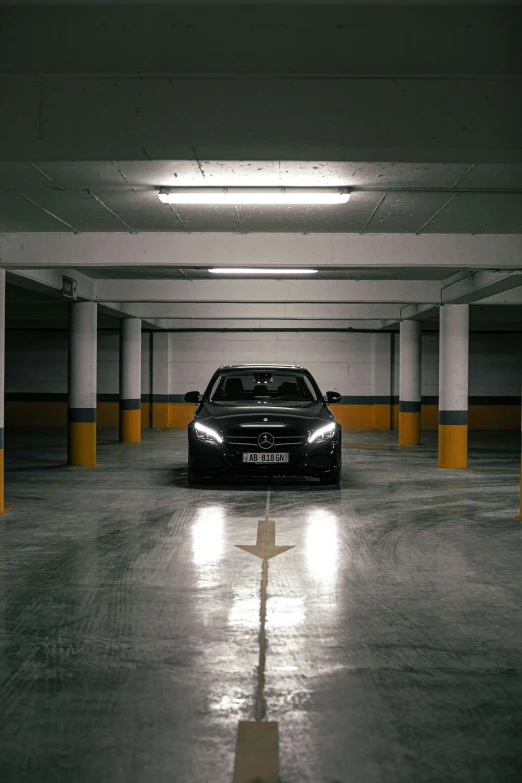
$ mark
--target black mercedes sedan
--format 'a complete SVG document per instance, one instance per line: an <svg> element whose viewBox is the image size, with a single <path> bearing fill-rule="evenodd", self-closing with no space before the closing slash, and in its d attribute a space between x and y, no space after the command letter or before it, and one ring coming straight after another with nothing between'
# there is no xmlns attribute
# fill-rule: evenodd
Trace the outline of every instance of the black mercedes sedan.
<svg viewBox="0 0 522 783"><path fill-rule="evenodd" d="M183 399L197 404L194 418L188 426L189 451L188 456L188 484L202 483L208 478L229 474L246 475L305 475L319 478L322 484L336 485L340 482L342 466L341 447L341 428L329 409L328 404L341 401L338 392L330 391L323 397L315 380L307 369L293 365L245 365L223 365L213 375L203 396L197 391L188 392Z"/></svg>

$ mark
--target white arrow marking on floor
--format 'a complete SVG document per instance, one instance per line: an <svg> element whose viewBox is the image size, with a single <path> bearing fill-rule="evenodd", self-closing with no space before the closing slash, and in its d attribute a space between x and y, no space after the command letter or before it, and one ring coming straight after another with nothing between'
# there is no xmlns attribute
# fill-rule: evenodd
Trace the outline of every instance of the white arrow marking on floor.
<svg viewBox="0 0 522 783"><path fill-rule="evenodd" d="M267 519L258 521L257 538L255 545L235 545L239 548L264 560L270 559L295 547L287 545L275 546L275 521Z"/></svg>
<svg viewBox="0 0 522 783"><path fill-rule="evenodd" d="M270 506L270 489L267 490L267 499L264 520L259 520L258 524L256 545L235 545L239 548L264 560L270 559L294 547L286 545L280 546L275 546L275 521L268 518Z"/></svg>

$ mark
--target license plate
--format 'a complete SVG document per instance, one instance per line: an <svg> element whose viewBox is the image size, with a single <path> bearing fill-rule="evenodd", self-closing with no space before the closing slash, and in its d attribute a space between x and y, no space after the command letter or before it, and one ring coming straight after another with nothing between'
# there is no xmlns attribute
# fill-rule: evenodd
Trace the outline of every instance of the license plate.
<svg viewBox="0 0 522 783"><path fill-rule="evenodd" d="M274 463L289 463L289 453L268 452L253 452L255 453L243 452L242 459L243 463L261 464Z"/></svg>

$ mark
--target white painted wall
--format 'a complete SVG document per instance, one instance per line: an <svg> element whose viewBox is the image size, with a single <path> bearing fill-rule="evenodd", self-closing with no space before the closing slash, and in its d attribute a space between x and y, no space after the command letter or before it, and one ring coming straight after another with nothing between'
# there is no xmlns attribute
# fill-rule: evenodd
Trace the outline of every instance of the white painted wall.
<svg viewBox="0 0 522 783"><path fill-rule="evenodd" d="M520 396L522 359L521 352L521 339L519 334L501 335L484 334L482 335L471 335L470 344L469 369L469 396Z"/></svg>
<svg viewBox="0 0 522 783"><path fill-rule="evenodd" d="M216 368L224 364L261 362L266 363L286 363L303 365L312 372L322 391L335 390L344 395L355 395L372 396L374 392L373 369L373 334L319 333L170 333L171 367L170 393L180 395L190 390L203 391Z"/></svg>
<svg viewBox="0 0 522 783"><path fill-rule="evenodd" d="M521 367L522 363L520 334L487 334L471 333L469 344L469 397L507 397L520 396ZM422 396L438 396L439 333L424 333L422 337ZM399 396L399 336L394 334L394 349L393 353L394 371L393 395Z"/></svg>
<svg viewBox="0 0 522 783"><path fill-rule="evenodd" d="M203 390L215 369L221 364L245 362L276 362L302 364L313 373L323 391L330 389L338 391L343 395L370 397L383 391L375 387L376 372L374 363L375 339L372 333L171 333L169 337L171 361L171 393L179 396L192 389ZM67 333L57 331L39 332L7 331L6 336L6 392L47 393L67 393ZM470 396L518 396L520 392L520 377L521 361L519 335L470 334ZM118 394L118 333L99 331L98 336L98 394ZM438 335L429 333L422 337L422 395L438 396ZM142 333L142 394L150 392L150 333ZM394 334L392 341L392 393L398 395L399 338Z"/></svg>
<svg viewBox="0 0 522 783"><path fill-rule="evenodd" d="M67 393L67 333L63 331L7 331L6 336L6 357L5 361L6 393L12 392L38 394ZM98 352L97 381L99 394L119 394L119 332L98 331ZM142 334L142 394L149 393L150 383L149 355L150 343L150 332Z"/></svg>
<svg viewBox="0 0 522 783"><path fill-rule="evenodd" d="M6 331L5 374L6 383L5 388L6 393L13 392L21 392L34 394L67 393L67 336L66 332L42 331L38 332L20 331Z"/></svg>

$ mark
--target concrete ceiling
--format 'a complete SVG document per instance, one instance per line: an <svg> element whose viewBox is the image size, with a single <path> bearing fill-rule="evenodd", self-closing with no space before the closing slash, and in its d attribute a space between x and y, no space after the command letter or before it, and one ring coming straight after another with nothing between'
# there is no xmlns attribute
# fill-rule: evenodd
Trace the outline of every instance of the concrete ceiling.
<svg viewBox="0 0 522 783"><path fill-rule="evenodd" d="M435 328L440 303L470 302L473 328L519 329L522 300L522 61L519 44L522 28L521 3L424 3L290 2L100 4L54 3L25 4L14 0L2 12L0 35L0 103L7 121L0 122L0 265L8 269L8 325L65 325L66 306L61 298L62 273L77 278L80 299L98 301L101 325L115 326L121 317L141 317L146 328L191 329L395 328L402 317L418 318L425 328ZM174 207L160 203L156 193L161 186L344 186L353 190L349 203L338 207ZM271 266L271 278L217 280L207 272L210 266ZM312 266L319 270L313 280L280 278L278 267Z"/></svg>
<svg viewBox="0 0 522 783"><path fill-rule="evenodd" d="M455 163L521 163L520 46L522 15L519 7L493 3L479 7L403 4L386 5L312 2L306 4L214 3L206 6L187 2L172 4L99 5L17 6L4 9L0 34L0 100L6 121L0 125L0 161L78 161L239 160L392 161Z"/></svg>
<svg viewBox="0 0 522 783"><path fill-rule="evenodd" d="M516 9L506 8L505 3L475 4L471 24L469 8L446 2L443 14L437 3L427 3L323 2L265 2L163 3L128 4L124 11L117 4L73 3L68 0L59 6L39 1L28 15L23 8L6 8L0 39L0 66L16 73L162 74L166 73L197 74L233 73L278 74L304 73L395 74L511 74L521 69L515 53L518 37ZM444 54L441 58L439 37L445 35ZM484 33L487 33L488 52L484 53ZM18 45L22 31L25 47Z"/></svg>
<svg viewBox="0 0 522 783"><path fill-rule="evenodd" d="M494 164L374 163L307 161L184 161L29 162L0 162L0 232L174 232L433 233L522 233L522 164ZM167 205L158 201L159 186L203 186L345 186L353 189L350 202L339 206L232 207Z"/></svg>

